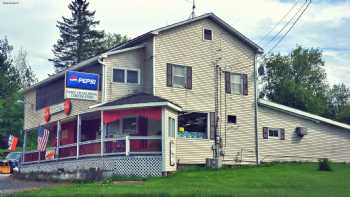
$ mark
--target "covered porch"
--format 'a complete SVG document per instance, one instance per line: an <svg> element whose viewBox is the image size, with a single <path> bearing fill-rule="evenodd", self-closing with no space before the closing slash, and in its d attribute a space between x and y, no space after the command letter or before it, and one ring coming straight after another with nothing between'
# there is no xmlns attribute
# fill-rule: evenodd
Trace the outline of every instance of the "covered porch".
<svg viewBox="0 0 350 197"><path fill-rule="evenodd" d="M172 139L168 132L169 118L175 121L179 107L158 97L147 95L133 95L132 97L128 97L107 103L91 106L89 112L81 113L77 115L51 122L26 131L24 137L23 160L22 167L25 168L29 166L42 166L46 164L59 166L59 162L82 163L78 161L89 161L94 160L94 162L108 158L107 160L118 161L122 158L141 158L143 161L146 158L159 158L161 171L167 171L168 152L169 150L168 144ZM38 137L40 129L47 130L48 136L45 150L38 151L38 146L41 142ZM96 167L101 167L100 165L84 167L84 165L80 164L65 170L71 170L80 166L81 168Z"/></svg>

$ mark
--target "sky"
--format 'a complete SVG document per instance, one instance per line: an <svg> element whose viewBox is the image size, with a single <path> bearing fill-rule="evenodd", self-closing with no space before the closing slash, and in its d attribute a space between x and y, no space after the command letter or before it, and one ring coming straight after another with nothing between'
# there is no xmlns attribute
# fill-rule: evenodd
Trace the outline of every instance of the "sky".
<svg viewBox="0 0 350 197"><path fill-rule="evenodd" d="M329 83L333 84L344 83L350 87L350 38L350 0L313 0L311 5L304 15L292 30L272 52L279 52L286 54L298 45L322 49ZM15 49L14 54L20 47L28 52L28 61L37 76L41 80L54 72L53 65L46 59L53 58L52 47L59 37L56 21L61 20L62 16L71 16L67 7L70 1L66 0L49 1L45 0L0 0L0 38L6 37ZM99 30L126 35L131 38L151 30L186 19L190 16L192 4L190 0L90 0L90 9L96 10L95 18L100 21ZM274 45L261 41L265 34L278 24L271 35L267 37L267 41L282 28L288 17L281 23L277 23L297 1L296 10L301 6L305 0L196 0L196 15L212 12L224 20L236 29L261 46L268 52ZM289 16L293 16L295 12L291 12Z"/></svg>

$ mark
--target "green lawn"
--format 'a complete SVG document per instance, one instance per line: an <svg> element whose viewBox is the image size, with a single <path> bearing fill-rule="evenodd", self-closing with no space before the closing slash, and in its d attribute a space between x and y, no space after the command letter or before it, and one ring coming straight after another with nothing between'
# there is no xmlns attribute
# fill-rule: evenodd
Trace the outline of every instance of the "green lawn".
<svg viewBox="0 0 350 197"><path fill-rule="evenodd" d="M102 182L94 183L74 184L36 191L20 193L15 196L139 196L166 196L224 196L247 197L272 197L276 196L281 197L303 196L308 197L335 197L350 196L350 164L332 164L333 171L329 172L322 172L317 170L317 164L306 163L302 164L294 163L287 164L275 164L270 166L252 167L245 167L229 169L213 170L196 170L179 172L172 176L166 177L158 177L146 179L144 184L117 184Z"/></svg>

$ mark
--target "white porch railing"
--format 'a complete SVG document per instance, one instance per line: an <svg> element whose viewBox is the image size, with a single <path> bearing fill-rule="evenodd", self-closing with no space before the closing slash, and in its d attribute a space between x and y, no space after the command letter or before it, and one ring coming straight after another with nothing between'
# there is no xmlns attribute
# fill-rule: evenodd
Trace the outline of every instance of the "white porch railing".
<svg viewBox="0 0 350 197"><path fill-rule="evenodd" d="M29 164L42 162L46 162L69 159L78 159L84 157L108 156L113 155L150 155L161 154L162 150L161 145L161 136L125 136L121 137L99 139L71 144L63 145L56 147L52 147L52 149L56 150L55 158L50 160L46 160L45 156L45 152L32 151L24 152L23 159L23 164Z"/></svg>

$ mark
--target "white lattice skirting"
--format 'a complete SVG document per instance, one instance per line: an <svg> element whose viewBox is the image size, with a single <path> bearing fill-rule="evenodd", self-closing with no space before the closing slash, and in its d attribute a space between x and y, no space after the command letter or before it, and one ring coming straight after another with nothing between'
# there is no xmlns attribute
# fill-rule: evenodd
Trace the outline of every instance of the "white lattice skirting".
<svg viewBox="0 0 350 197"><path fill-rule="evenodd" d="M53 172L59 169L63 169L66 171L71 171L83 169L98 168L104 171L107 175L130 176L161 176L161 166L162 160L161 156L119 156L117 157L104 157L86 158L82 158L78 160L67 160L47 162L43 163L28 164L21 166L21 172L27 173L30 172Z"/></svg>

